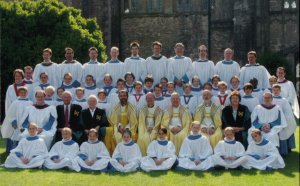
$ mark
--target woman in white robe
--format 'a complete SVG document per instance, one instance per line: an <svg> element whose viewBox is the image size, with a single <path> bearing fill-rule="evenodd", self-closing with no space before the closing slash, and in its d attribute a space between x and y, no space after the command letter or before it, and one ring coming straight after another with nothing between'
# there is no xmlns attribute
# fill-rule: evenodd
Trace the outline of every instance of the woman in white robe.
<svg viewBox="0 0 300 186"><path fill-rule="evenodd" d="M69 128L63 128L62 133L62 140L54 144L54 145L51 149L48 157L45 161L44 166L49 169L60 169L66 167L67 167L72 170L75 170L74 165L75 165L75 161L74 160L77 155L79 151L79 147L77 143L76 142L72 140L72 130Z"/></svg>
<svg viewBox="0 0 300 186"><path fill-rule="evenodd" d="M214 165L211 154L213 153L212 148L208 139L200 134L200 122L196 121L192 122L191 134L185 138L181 147L179 154L179 160L178 169L199 170L203 171L212 168Z"/></svg>
<svg viewBox="0 0 300 186"><path fill-rule="evenodd" d="M176 150L174 144L170 141L167 140L167 129L165 128L160 128L158 131L158 140L155 140L150 143L147 150L147 156L143 157L141 161L141 169L147 172L154 170L169 170L173 166L176 161L176 154L175 156Z"/></svg>
<svg viewBox="0 0 300 186"><path fill-rule="evenodd" d="M29 133L28 137L22 139L16 148L11 151L4 164L5 168L32 168L41 167L43 164L48 155L48 151L46 146L44 140L40 138L36 135L38 131L38 127L35 123L31 123L28 129Z"/></svg>
<svg viewBox="0 0 300 186"><path fill-rule="evenodd" d="M75 158L76 164L74 168L78 173L80 170L95 171L107 171L107 168L111 158L110 157L109 153L104 143L98 140L98 133L96 129L90 129L89 132L88 137L88 141L83 143L80 147L80 151L77 157Z"/></svg>
<svg viewBox="0 0 300 186"><path fill-rule="evenodd" d="M123 141L118 144L113 153L110 163L112 166L112 170L116 170L120 172L131 172L135 171L139 168L140 162L140 161L142 157L140 149L138 145L132 141L131 132L127 129L126 129L122 136Z"/></svg>
<svg viewBox="0 0 300 186"><path fill-rule="evenodd" d="M275 169L284 168L285 166L284 160L283 160L274 144L263 138L262 135L261 131L257 129L253 129L251 132L251 137L252 135L253 140L249 145L247 150L246 153L248 161L247 160L246 166L248 169L253 168L261 170L270 170Z"/></svg>
<svg viewBox="0 0 300 186"><path fill-rule="evenodd" d="M225 128L224 133L225 137L224 140L218 142L218 143L214 150L213 160L215 165L218 165L223 167L232 169L237 168L244 165L247 161L247 158L243 155L245 155L245 149L243 145L238 141L235 140L234 135L234 131L232 127L229 127Z"/></svg>

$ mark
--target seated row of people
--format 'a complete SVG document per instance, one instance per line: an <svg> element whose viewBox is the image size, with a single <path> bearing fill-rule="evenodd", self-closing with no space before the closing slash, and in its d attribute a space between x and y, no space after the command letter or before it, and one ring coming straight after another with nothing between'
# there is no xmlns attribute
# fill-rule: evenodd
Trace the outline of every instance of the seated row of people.
<svg viewBox="0 0 300 186"><path fill-rule="evenodd" d="M244 169L248 169L255 168L261 170L268 170L284 168L285 164L276 147L270 142L262 137L261 131L255 128L250 132L253 139L246 152L242 144L234 139L234 129L230 127L225 128L224 132L225 136L224 140L220 141L214 149L214 154L207 137L200 135L200 124L197 120L192 123L191 133L185 138L180 150L178 158L175 153L175 147L173 143L167 139L167 128L162 128L158 129L158 138L151 142L147 150L147 155L143 157L138 146L132 139L132 133L128 130L124 131L121 142L117 146L111 158L109 153L103 142L98 140L98 131L94 129L90 129L88 135L88 140L79 147L77 143L72 140L72 131L68 128L62 129L62 140L54 144L49 153L43 140L37 136L38 128L37 124L31 123L28 128L29 136L21 140L17 147L10 153L5 162L5 167L10 168L27 168L44 167L50 169L60 169L66 167L77 172L82 171L100 171L104 172L111 171L130 172L138 170L140 168L146 172L158 170L168 170L172 168L179 170L194 170L203 171L221 167L228 169L233 169L237 168Z"/></svg>

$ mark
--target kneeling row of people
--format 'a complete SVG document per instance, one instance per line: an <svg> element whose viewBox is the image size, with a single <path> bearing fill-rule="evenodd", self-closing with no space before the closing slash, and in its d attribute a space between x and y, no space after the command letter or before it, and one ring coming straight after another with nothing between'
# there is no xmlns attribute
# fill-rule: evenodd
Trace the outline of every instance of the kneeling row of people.
<svg viewBox="0 0 300 186"><path fill-rule="evenodd" d="M261 131L257 129L253 129L251 133L253 140L249 145L246 152L242 144L234 139L234 129L228 126L224 131L225 138L217 144L214 150L214 155L208 139L204 136L200 136L200 123L196 121L192 123L192 130L190 135L184 139L178 158L175 154L175 147L173 143L167 140L167 128L160 128L158 131L158 139L151 142L147 150L147 156L143 157L137 144L132 141L131 132L127 129L122 136L122 142L118 144L111 157L103 142L98 140L98 132L94 129L89 129L88 141L84 142L79 148L78 144L72 140L72 131L68 128L64 128L62 132L62 141L57 142L51 149L49 153L43 140L36 135L38 128L36 124L30 123L28 130L30 135L26 138L22 139L16 148L11 151L4 164L6 168L32 168L44 166L49 169L58 169L66 167L77 172L85 170L92 171L101 171L105 172L110 171L130 172L138 170L140 168L147 172L155 170L167 170L173 168L180 170L210 170L217 166L228 169L241 168L248 169L255 168L261 170L269 170L273 169L284 168L285 164L277 149L273 144L262 137Z"/></svg>

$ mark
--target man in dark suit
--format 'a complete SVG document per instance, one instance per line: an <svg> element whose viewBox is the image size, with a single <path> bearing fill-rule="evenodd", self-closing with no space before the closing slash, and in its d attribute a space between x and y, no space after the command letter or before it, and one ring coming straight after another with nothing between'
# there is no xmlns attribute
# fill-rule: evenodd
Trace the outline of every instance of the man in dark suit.
<svg viewBox="0 0 300 186"><path fill-rule="evenodd" d="M97 103L97 97L93 95L90 95L88 99L88 108L81 111L81 124L83 125L85 134L83 139L87 140L87 135L90 129L93 128L97 130L99 134L99 138L103 141L103 139L105 136L105 131L109 124L107 119L105 110L101 109L96 107Z"/></svg>
<svg viewBox="0 0 300 186"><path fill-rule="evenodd" d="M72 96L72 95L69 91L65 91L62 95L62 99L64 103L63 105L59 105L56 107L58 116L57 119L57 124L56 141L58 141L62 140L61 133L61 132L64 127L68 127L72 129L72 139L81 145L82 141L83 131L83 127L80 123L80 114L82 109L80 105L75 104L71 104Z"/></svg>

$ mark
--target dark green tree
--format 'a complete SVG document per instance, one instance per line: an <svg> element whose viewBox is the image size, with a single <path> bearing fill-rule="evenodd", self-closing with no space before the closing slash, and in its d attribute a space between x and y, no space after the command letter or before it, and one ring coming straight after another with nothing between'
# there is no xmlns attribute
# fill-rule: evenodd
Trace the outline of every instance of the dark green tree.
<svg viewBox="0 0 300 186"><path fill-rule="evenodd" d="M14 69L18 68L22 68L27 65L33 66L42 61L42 50L45 48L51 48L53 52L52 61L60 64L64 58L64 48L69 47L73 48L75 52L75 58L83 63L88 60L88 49L92 46L96 47L99 52L99 60L105 61L107 57L105 53L105 47L103 43L102 34L100 28L95 19L86 19L81 16L80 10L66 6L62 3L55 0L42 0L34 1L30 0L14 1L4 1L0 0L0 17L1 21L0 25L1 69L1 108L3 109L5 94L8 85L13 83L13 78L12 74ZM2 119L4 114L2 109Z"/></svg>

